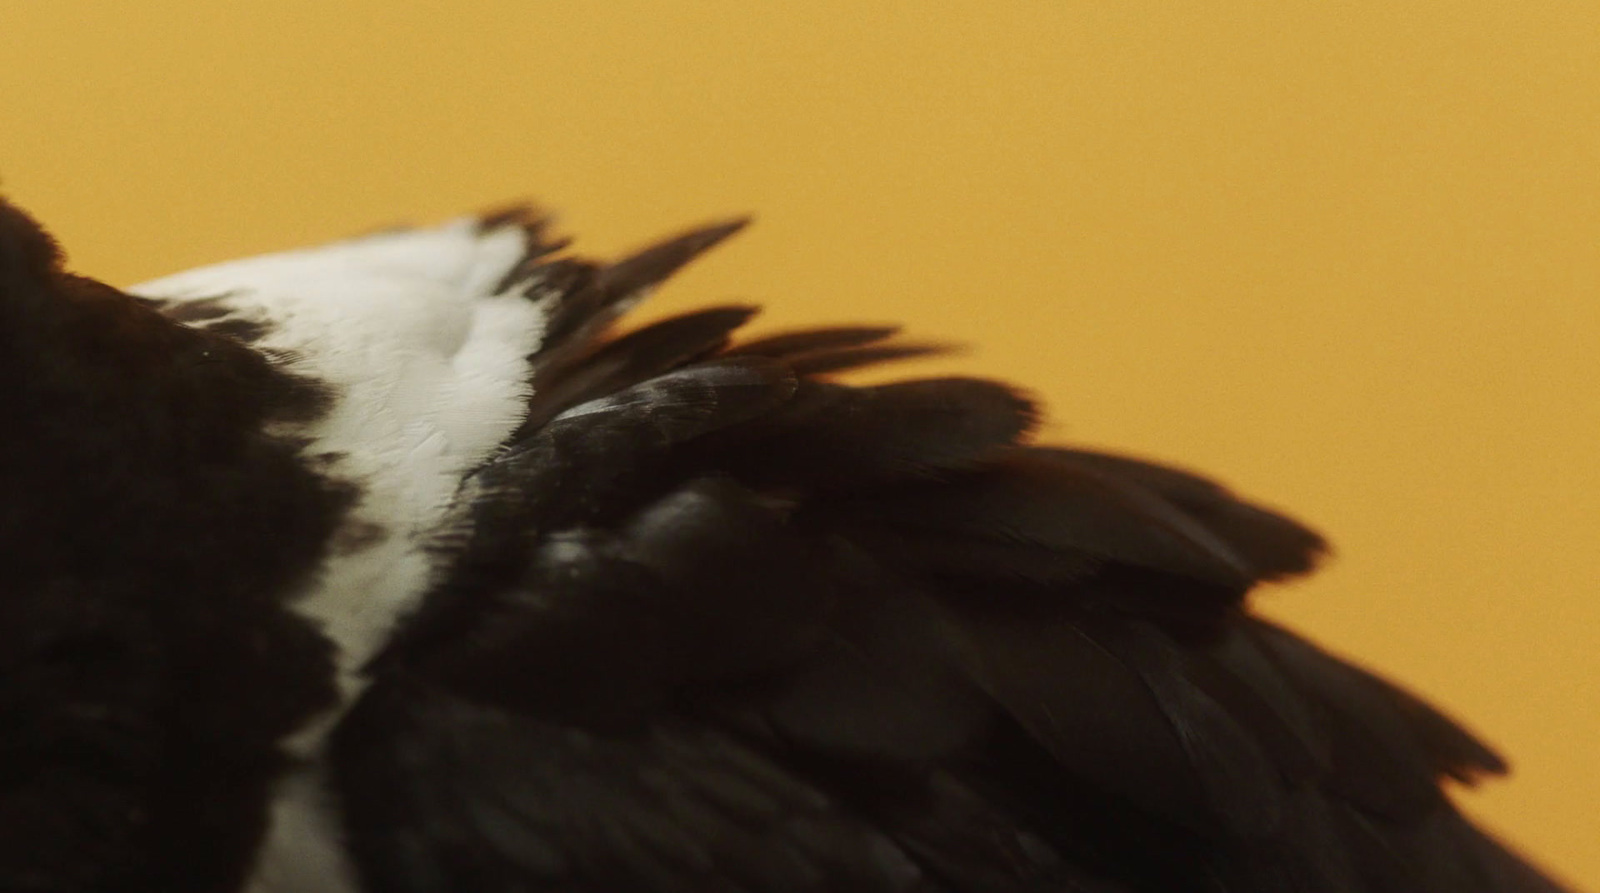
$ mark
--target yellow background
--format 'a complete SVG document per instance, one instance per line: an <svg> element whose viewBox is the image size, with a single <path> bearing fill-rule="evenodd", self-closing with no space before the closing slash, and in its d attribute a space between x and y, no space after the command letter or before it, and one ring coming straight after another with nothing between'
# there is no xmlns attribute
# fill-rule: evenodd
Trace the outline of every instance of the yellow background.
<svg viewBox="0 0 1600 893"><path fill-rule="evenodd" d="M698 219L753 209L761 225L669 288L650 314L732 296L771 303L767 324L860 319L906 321L921 335L970 341L976 349L932 367L1000 375L1030 384L1054 409L1048 434L1194 464L1320 525L1340 552L1315 581L1260 596L1263 608L1423 690L1482 730L1516 760L1517 778L1465 797L1468 807L1565 877L1600 890L1600 585L1600 360L1600 5L1584 2L1262 2L764 3L33 2L11 0L0 13L0 175L8 192L55 227L80 269L123 284L192 264L351 233L400 219L432 219L529 194L558 209L583 248L609 253Z"/></svg>

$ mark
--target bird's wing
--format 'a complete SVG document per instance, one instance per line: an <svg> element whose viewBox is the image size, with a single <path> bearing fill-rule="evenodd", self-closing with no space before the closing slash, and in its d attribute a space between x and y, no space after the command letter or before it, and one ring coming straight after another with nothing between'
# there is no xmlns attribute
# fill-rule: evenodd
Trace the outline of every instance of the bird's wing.
<svg viewBox="0 0 1600 893"><path fill-rule="evenodd" d="M647 890L669 891L920 890L1550 891L1556 888L1462 819L1439 784L1504 769L1496 755L1422 701L1251 615L1244 596L1255 583L1307 571L1324 547L1316 533L1187 472L1100 453L1027 446L1034 407L1010 388L981 380L942 379L853 388L823 374L904 354L881 329L828 328L728 346L748 310L723 307L666 320L609 341L593 337L636 286L727 232L717 227L675 240L611 268L583 266L567 286L537 364L525 422L464 485L456 518L432 546L450 567L370 669L371 685L333 734L330 770L355 860L372 891Z"/></svg>

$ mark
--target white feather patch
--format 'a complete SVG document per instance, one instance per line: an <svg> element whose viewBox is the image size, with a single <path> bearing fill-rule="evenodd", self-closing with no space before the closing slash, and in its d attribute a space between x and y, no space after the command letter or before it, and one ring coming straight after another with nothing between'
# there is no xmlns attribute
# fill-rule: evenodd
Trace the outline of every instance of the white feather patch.
<svg viewBox="0 0 1600 893"><path fill-rule="evenodd" d="M433 228L402 231L209 266L136 286L135 294L172 301L224 297L235 316L268 326L254 346L289 354L288 369L327 384L335 399L330 413L313 423L284 426L278 433L309 441L304 455L326 458L325 473L361 485L363 496L347 520L344 536L365 541L361 548L334 549L313 589L293 604L294 610L312 619L337 646L340 688L346 703L360 690L360 669L386 641L396 620L416 606L432 577L425 541L443 522L464 474L483 460L521 423L529 394L527 358L538 345L548 316L544 305L515 290L497 295L495 288L527 252L525 235L515 224L486 230L475 220L466 219ZM308 753L327 725L326 718L298 738L290 747Z"/></svg>
<svg viewBox="0 0 1600 893"><path fill-rule="evenodd" d="M244 889L246 893L353 893L359 889L355 871L344 843L344 834L332 794L326 790L324 769L317 763L305 763L294 768L277 781L268 816L269 831L257 853L256 866Z"/></svg>

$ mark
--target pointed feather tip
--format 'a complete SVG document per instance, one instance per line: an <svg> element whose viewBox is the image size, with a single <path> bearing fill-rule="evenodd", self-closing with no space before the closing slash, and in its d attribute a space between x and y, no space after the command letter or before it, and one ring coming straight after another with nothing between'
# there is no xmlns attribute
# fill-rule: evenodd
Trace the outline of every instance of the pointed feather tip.
<svg viewBox="0 0 1600 893"><path fill-rule="evenodd" d="M706 225L656 243L601 269L598 283L606 292L616 295L632 294L658 285L699 256L748 226L753 218L744 216Z"/></svg>
<svg viewBox="0 0 1600 893"><path fill-rule="evenodd" d="M959 352L959 347L935 342L871 344L860 347L802 353L789 358L793 367L799 373L810 375L829 375L883 365L887 363L951 355Z"/></svg>
<svg viewBox="0 0 1600 893"><path fill-rule="evenodd" d="M1307 576L1322 569L1336 553L1331 542L1319 532L1286 515L1273 510L1246 504L1246 507L1273 521L1270 534L1263 537L1249 553L1247 560L1258 583L1277 584Z"/></svg>
<svg viewBox="0 0 1600 893"><path fill-rule="evenodd" d="M483 210L472 217L476 232L481 236L505 229L516 229L521 231L528 255L508 275L503 287L519 278L540 259L566 248L571 244L571 238L551 235L557 220L556 214L532 202L519 201Z"/></svg>
<svg viewBox="0 0 1600 893"><path fill-rule="evenodd" d="M502 228L514 226L529 230L542 230L554 222L555 216L532 201L518 200L511 202L489 207L473 215L473 219L479 232L487 232Z"/></svg>
<svg viewBox="0 0 1600 893"><path fill-rule="evenodd" d="M853 325L792 330L763 335L743 342L728 351L729 355L755 355L775 357L787 357L823 351L853 349L889 339L900 332L899 325Z"/></svg>
<svg viewBox="0 0 1600 893"><path fill-rule="evenodd" d="M686 241L694 244L696 253L707 250L750 226L754 221L754 215L743 214L707 223L669 241Z"/></svg>
<svg viewBox="0 0 1600 893"><path fill-rule="evenodd" d="M808 375L829 375L897 361L961 354L966 346L957 342L927 341L906 342L890 341L902 330L896 325L854 325L783 331L739 343L727 351L728 356L762 356L786 359L798 373Z"/></svg>

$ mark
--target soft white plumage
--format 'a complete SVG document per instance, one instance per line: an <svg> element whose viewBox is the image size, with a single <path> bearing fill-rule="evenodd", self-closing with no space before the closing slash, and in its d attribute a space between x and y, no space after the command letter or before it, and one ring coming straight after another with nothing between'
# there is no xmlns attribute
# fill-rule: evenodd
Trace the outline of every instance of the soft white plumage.
<svg viewBox="0 0 1600 893"><path fill-rule="evenodd" d="M440 525L465 472L488 456L521 421L528 395L528 356L538 345L547 315L542 302L529 300L523 289L497 291L509 271L526 256L526 233L514 223L488 227L476 219L459 219L437 227L392 232L203 267L135 286L132 293L169 302L224 297L236 316L268 326L256 346L290 356L287 368L329 385L334 402L327 416L283 433L310 441L305 454L326 457L328 475L360 483L364 497L345 523L348 540L376 540L332 555L314 589L295 603L295 609L314 620L338 648L341 690L347 703L359 689L359 669L383 642L395 619L414 607L431 578L425 538Z"/></svg>
<svg viewBox="0 0 1600 893"><path fill-rule="evenodd" d="M360 544L331 554L311 591L292 605L311 620L336 644L342 708L362 689L361 667L382 644L397 619L415 607L433 575L426 543L445 518L464 474L488 456L520 423L528 397L528 356L538 346L547 315L542 302L527 299L524 288L498 290L527 252L525 233L513 223L487 228L478 219L461 219L432 228L398 231L202 267L135 286L133 294L173 302L224 297L235 317L266 325L257 347L286 355L288 369L329 385L333 404L326 416L281 432L309 442L306 455L327 457L326 473L361 484L363 497L345 522L346 539ZM314 883L319 891L354 890L353 875L324 786L321 741L340 713L320 715L285 744L299 764L278 783L249 893L296 893Z"/></svg>

